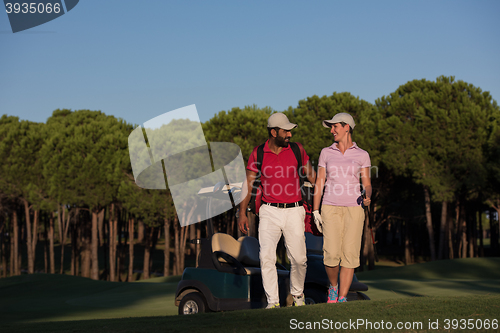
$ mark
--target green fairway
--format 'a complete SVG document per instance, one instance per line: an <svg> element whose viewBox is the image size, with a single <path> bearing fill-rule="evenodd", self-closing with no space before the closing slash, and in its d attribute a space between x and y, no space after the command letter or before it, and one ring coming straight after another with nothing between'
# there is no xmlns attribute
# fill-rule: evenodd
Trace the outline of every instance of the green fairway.
<svg viewBox="0 0 500 333"><path fill-rule="evenodd" d="M8 322L59 321L110 318L174 315L178 312L174 304L174 294L180 277L156 278L143 282L126 283L97 281L79 277L60 275L38 274L34 275L24 275L4 279L0 279L0 322Z"/></svg>
<svg viewBox="0 0 500 333"><path fill-rule="evenodd" d="M420 264L356 273L358 279L369 286L368 294L371 299L378 300L412 296L461 296L495 294L500 295L500 258L467 258L463 259L442 260Z"/></svg>
<svg viewBox="0 0 500 333"><path fill-rule="evenodd" d="M475 319L500 319L500 258L473 258L469 259L446 260L408 266L382 269L357 274L358 278L369 286L367 294L372 300L368 301L351 302L345 306L322 304L299 309L287 308L273 311L255 310L205 314L185 317L177 316L177 309L174 304L174 296L179 277L156 278L144 281L129 283L108 282L64 275L25 275L0 279L0 312L1 332L164 332L168 326L168 332L191 330L202 327L205 332L285 330L290 330L290 320L296 317L302 321L320 321L325 318L344 320L366 318L372 320L413 320L424 321L468 316ZM241 327L242 322L252 323L251 327Z"/></svg>
<svg viewBox="0 0 500 333"><path fill-rule="evenodd" d="M471 297L432 297L404 298L381 301L361 301L342 304L321 304L297 308L292 307L268 310L263 309L215 313L200 314L189 316L173 316L143 317L116 319L33 323L2 323L2 332L49 333L89 332L96 333L115 333L138 332L151 333L196 332L211 333L234 332L287 332L305 329L310 332L313 328L336 332L345 330L367 332L448 332L452 331L475 332L499 332L498 325L500 309L500 296L473 296ZM466 327L471 324L474 329L459 330L460 326Z"/></svg>

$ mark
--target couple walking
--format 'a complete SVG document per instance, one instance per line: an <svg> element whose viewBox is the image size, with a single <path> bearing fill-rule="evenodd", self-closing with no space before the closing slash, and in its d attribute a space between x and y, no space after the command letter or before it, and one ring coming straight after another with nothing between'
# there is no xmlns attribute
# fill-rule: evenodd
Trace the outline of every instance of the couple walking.
<svg viewBox="0 0 500 333"><path fill-rule="evenodd" d="M268 303L267 308L280 308L276 265L276 254L277 244L283 234L287 253L291 264L290 277L291 291L295 306L304 305L304 286L307 264L304 221L305 213L302 202L296 154L295 150L299 149L302 164L300 168L305 171L306 178L315 186L313 213L316 225L323 234L324 240L324 265L331 284L328 293L328 303L346 302L346 296L349 290L355 268L359 266L359 257L364 219L364 210L360 204L369 205L372 189L369 175L370 159L369 154L357 146L352 140L352 135L355 124L353 117L346 113L338 113L330 120L323 120L323 126L330 129L333 136L333 144L323 149L320 154L317 173L314 170L307 154L300 143L290 143L291 130L298 126L290 122L284 113L274 113L269 117L267 126L269 138L263 146L262 165L258 165L258 147L254 148L247 165L247 184L248 194L240 204L239 219L239 228L244 234L248 233L248 219L246 214L254 182L259 176L261 181L262 201L259 213L259 235L261 268L263 284ZM366 198L362 199L360 193L360 180L366 192Z"/></svg>

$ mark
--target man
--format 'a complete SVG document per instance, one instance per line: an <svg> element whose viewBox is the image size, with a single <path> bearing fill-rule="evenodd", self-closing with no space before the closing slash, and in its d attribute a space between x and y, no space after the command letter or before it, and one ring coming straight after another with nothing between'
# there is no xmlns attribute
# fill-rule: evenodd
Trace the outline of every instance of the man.
<svg viewBox="0 0 500 333"><path fill-rule="evenodd" d="M269 137L265 144L260 176L262 187L262 202L259 213L259 235L261 268L263 284L268 304L266 308L275 308L280 307L279 300L278 279L276 267L276 253L277 245L282 235L284 236L288 257L291 263L290 279L291 291L295 306L305 305L303 291L307 265L306 249L304 232L305 228L304 221L305 216L300 189L300 181L298 171L298 163L294 153L289 144L291 132L297 125L289 122L288 118L282 113L275 113L269 117L267 126ZM246 215L248 205L251 198L251 189L259 171L257 163L257 153L258 147L255 147L249 158L247 168L247 197L240 203L239 220L239 228L244 234L248 234L248 219ZM316 174L302 145L297 144L300 150L302 162L301 166L311 184L315 183Z"/></svg>

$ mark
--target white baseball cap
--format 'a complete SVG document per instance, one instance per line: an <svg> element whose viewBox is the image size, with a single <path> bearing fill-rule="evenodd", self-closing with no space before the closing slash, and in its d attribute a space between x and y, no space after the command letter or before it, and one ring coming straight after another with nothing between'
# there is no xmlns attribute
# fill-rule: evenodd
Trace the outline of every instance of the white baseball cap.
<svg viewBox="0 0 500 333"><path fill-rule="evenodd" d="M346 113L338 113L330 120L324 120L323 122L323 126L329 128L334 124L343 122L349 125L353 130L355 126L355 123L353 118L350 114Z"/></svg>
<svg viewBox="0 0 500 333"><path fill-rule="evenodd" d="M271 115L268 119L268 123L267 127L270 128L275 128L275 127L286 130L290 130L297 127L299 125L291 123L290 123L286 115L280 112Z"/></svg>

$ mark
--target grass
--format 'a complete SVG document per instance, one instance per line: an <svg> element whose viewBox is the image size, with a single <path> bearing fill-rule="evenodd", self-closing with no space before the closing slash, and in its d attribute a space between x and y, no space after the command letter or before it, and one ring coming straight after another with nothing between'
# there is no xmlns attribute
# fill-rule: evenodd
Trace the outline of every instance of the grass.
<svg viewBox="0 0 500 333"><path fill-rule="evenodd" d="M391 268L362 272L356 274L359 280L369 286L368 294L370 298L378 300L409 296L466 296L491 293L500 294L500 258L463 258L465 259L444 260Z"/></svg>
<svg viewBox="0 0 500 333"><path fill-rule="evenodd" d="M118 319L33 323L2 323L2 332L24 332L28 333L59 332L104 332L108 333L121 332L202 332L206 333L235 332L283 332L295 327L314 327L318 328L322 325L335 329L335 325L349 325L349 322L362 324L357 328L361 331L372 331L383 322L386 328L390 322L392 329L376 329L377 332L405 331L410 332L450 332L446 328L446 319L472 319L473 324L498 319L500 307L500 296L475 296L467 298L466 303L463 297L404 298L382 301L363 301L332 305L322 304L298 308L293 307L271 310L254 310L201 314L190 316L143 317ZM398 323L409 326L404 330L396 330ZM429 330L430 322L437 324L437 330ZM490 332L499 332L498 328L483 331ZM467 331L481 331L475 329ZM368 326L371 322L372 329Z"/></svg>
<svg viewBox="0 0 500 333"><path fill-rule="evenodd" d="M368 294L372 300L333 305L322 304L300 308L285 308L273 310L255 310L202 314L191 316L177 316L177 309L174 305L174 293L180 277L157 278L131 283L96 281L79 277L42 274L17 276L0 280L0 332L182 332L189 331L218 332L244 332L289 331L294 319L298 322L324 324L323 320L338 322L362 320L378 322L421 322L423 327L414 330L420 332L429 331L429 320L438 323L441 332L445 331L444 319L500 320L500 258L472 258L468 259L445 260L407 266L382 269L358 273L359 280L369 285ZM408 331L412 330L398 330L394 327L390 330L376 330L377 332ZM363 325L360 330L368 330ZM487 332L499 331L491 329Z"/></svg>
<svg viewBox="0 0 500 333"><path fill-rule="evenodd" d="M180 277L158 278L135 283L95 281L86 278L63 275L37 274L33 275L23 275L0 280L0 322L26 322L76 320L110 318L172 315L177 313L173 298Z"/></svg>

